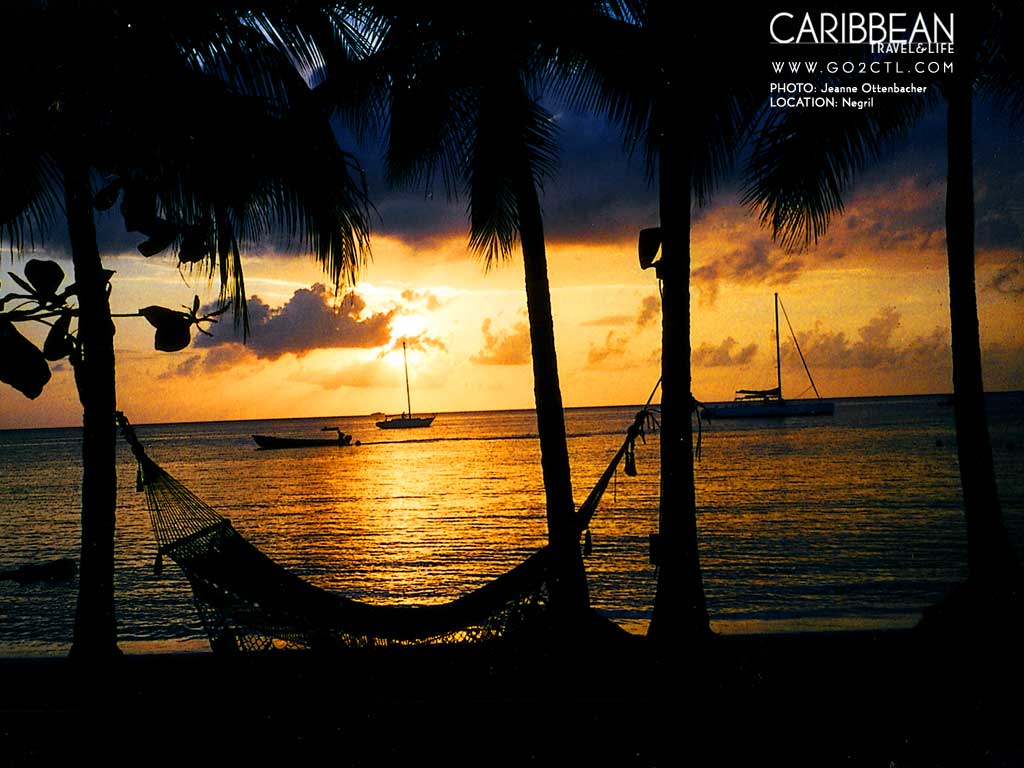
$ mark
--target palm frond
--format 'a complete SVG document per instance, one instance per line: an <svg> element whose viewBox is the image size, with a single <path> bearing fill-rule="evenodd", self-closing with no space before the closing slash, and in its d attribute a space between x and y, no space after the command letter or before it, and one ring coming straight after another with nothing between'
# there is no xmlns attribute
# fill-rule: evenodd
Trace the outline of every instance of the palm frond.
<svg viewBox="0 0 1024 768"><path fill-rule="evenodd" d="M422 185L430 191L438 175L448 199L456 198L472 135L477 96L473 90L450 78L454 68L445 60L420 65L396 73L391 84L389 110L386 128L385 172L389 182L400 185Z"/></svg>
<svg viewBox="0 0 1024 768"><path fill-rule="evenodd" d="M647 144L648 129L654 124L655 99L659 77L657 65L651 58L647 49L649 43L637 19L638 8L624 18L602 13L584 15L561 39L558 51L552 62L552 77L548 85L553 94L582 112L607 116L612 123L621 127L625 150L632 155L642 149L649 178L653 179L656 161Z"/></svg>
<svg viewBox="0 0 1024 768"><path fill-rule="evenodd" d="M496 83L492 88L482 90L477 125L465 179L470 206L470 248L482 256L487 267L509 257L517 242L520 225L519 205L529 188L542 188L544 179L552 175L557 164L557 127L551 115L528 94L524 82L506 88Z"/></svg>
<svg viewBox="0 0 1024 768"><path fill-rule="evenodd" d="M1020 30L1024 28L1024 3L1019 0L1004 1L993 4L990 24L984 35L980 53L977 82L980 91L996 102L998 108L1008 114L1016 122L1024 120L1024 47L1020 43Z"/></svg>
<svg viewBox="0 0 1024 768"><path fill-rule="evenodd" d="M63 184L56 170L61 153L75 153L81 161L103 174L118 178L128 190L143 191L147 204L131 212L133 228L142 232L158 223L176 251L189 239L187 269L201 269L218 280L244 323L245 298L241 254L269 240L313 254L336 285L354 280L369 258L370 207L358 162L339 147L328 118L307 86L311 70L324 65L328 53L339 60L359 47L343 9L257 0L240 3L212 0L201 7L111 3L92 8L52 4L33 6L19 22L25 39L0 50L0 62L20 74L0 96L0 180L0 236L18 249L45 230L60 208ZM27 55L44 31L53 38L56 59Z"/></svg>
<svg viewBox="0 0 1024 768"><path fill-rule="evenodd" d="M0 185L0 248L6 247L13 256L41 245L46 235L55 224L57 215L62 210L63 196L63 185L61 177L50 156L33 145L32 137L19 134L10 121L0 121Z"/></svg>
<svg viewBox="0 0 1024 768"><path fill-rule="evenodd" d="M652 2L623 2L580 17L575 35L568 36L555 61L555 92L575 107L586 112L602 114L620 128L627 152L641 154L649 180L653 182L661 149L669 142L690 154L693 192L699 205L707 204L718 180L729 171L756 118L760 102L760 82L751 80L753 65L750 59L752 27L741 25L730 26L734 50L728 57L717 56L717 40L703 30L720 28L724 11L718 8L688 14L683 27L674 23L671 4Z"/></svg>
<svg viewBox="0 0 1024 768"><path fill-rule="evenodd" d="M845 111L831 110L780 110L773 112L760 129L746 168L743 201L757 214L762 225L788 250L800 250L813 244L825 233L833 215L842 212L844 197L857 175L869 162L878 158L909 130L935 97L908 95L886 101L872 110Z"/></svg>

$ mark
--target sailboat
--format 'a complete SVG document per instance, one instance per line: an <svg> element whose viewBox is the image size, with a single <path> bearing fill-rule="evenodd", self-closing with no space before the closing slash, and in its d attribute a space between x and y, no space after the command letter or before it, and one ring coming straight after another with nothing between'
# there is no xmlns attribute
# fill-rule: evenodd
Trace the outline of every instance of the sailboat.
<svg viewBox="0 0 1024 768"><path fill-rule="evenodd" d="M385 416L384 420L375 422L377 427L383 429L402 429L430 427L437 415L413 417L411 406L407 359L406 344L403 340L403 357L405 372L405 379L407 395L407 411L399 416Z"/></svg>
<svg viewBox="0 0 1024 768"><path fill-rule="evenodd" d="M782 389L779 320L780 297L775 293L776 366L777 378L776 387L768 389L737 389L735 401L731 402L704 406L702 410L704 416L710 419L772 418L796 416L827 416L834 414L834 403L822 399L815 385L784 307L783 311L796 348L816 399L807 399L787 400L783 398Z"/></svg>

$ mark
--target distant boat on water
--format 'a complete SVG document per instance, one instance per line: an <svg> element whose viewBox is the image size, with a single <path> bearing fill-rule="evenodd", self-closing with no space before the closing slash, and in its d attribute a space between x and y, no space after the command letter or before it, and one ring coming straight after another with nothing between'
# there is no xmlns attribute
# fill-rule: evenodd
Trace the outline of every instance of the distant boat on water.
<svg viewBox="0 0 1024 768"><path fill-rule="evenodd" d="M423 416L414 416L411 407L411 403L408 372L406 344L403 340L403 359L405 371L405 379L407 395L407 411L398 416L391 416L385 415L384 419L375 423L377 427L383 429L402 429L430 427L437 415Z"/></svg>
<svg viewBox="0 0 1024 768"><path fill-rule="evenodd" d="M704 416L711 420L718 419L736 419L775 418L795 416L829 416L834 414L834 402L823 400L818 392L783 306L783 312L785 316L796 348L816 399L785 400L782 393L781 362L779 324L780 297L775 292L775 323L777 384L775 388L757 390L753 389L737 389L735 401L731 402L703 406L702 411Z"/></svg>
<svg viewBox="0 0 1024 768"><path fill-rule="evenodd" d="M321 431L337 431L337 438L298 438L263 435L252 435L253 439L261 449L275 449L330 446L337 447L350 447L353 443L353 436L335 427L323 427ZM354 445L359 445L358 440Z"/></svg>

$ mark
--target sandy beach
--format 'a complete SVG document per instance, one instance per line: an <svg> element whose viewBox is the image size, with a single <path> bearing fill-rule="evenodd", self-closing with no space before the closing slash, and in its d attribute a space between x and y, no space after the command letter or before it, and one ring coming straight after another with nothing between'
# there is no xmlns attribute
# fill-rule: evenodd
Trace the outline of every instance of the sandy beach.
<svg viewBox="0 0 1024 768"><path fill-rule="evenodd" d="M479 648L428 648L354 653L328 659L302 654L226 659L209 654L128 655L105 672L59 659L4 659L0 663L4 686L0 748L3 766L45 766L94 759L108 765L214 764L301 765L715 765L1014 766L1024 764L1024 740L1020 732L1022 668L1018 646L1007 638L941 639L905 631L715 637L704 645L667 661L656 658L645 639L622 637L586 648L496 654Z"/></svg>

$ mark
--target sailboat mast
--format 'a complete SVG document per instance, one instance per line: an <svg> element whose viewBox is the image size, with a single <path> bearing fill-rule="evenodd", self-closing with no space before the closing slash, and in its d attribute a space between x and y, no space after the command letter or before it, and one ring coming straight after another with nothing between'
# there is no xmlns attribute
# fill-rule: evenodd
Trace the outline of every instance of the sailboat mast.
<svg viewBox="0 0 1024 768"><path fill-rule="evenodd" d="M781 400L782 395L781 392L781 365L780 344L779 321L779 304L778 293L774 293L775 309L775 320L776 342L777 383L778 395Z"/></svg>
<svg viewBox="0 0 1024 768"><path fill-rule="evenodd" d="M810 384L817 398L821 399L808 366L804 357L790 320L783 304L782 309L789 328L794 345L799 355ZM777 310L779 303L776 293ZM779 319L776 316L776 321Z"/></svg>
<svg viewBox="0 0 1024 768"><path fill-rule="evenodd" d="M407 413L410 418L412 417L411 403L409 383L407 361L406 342L403 340L403 358L405 373L405 379L407 394L407 406L408 410Z"/></svg>

